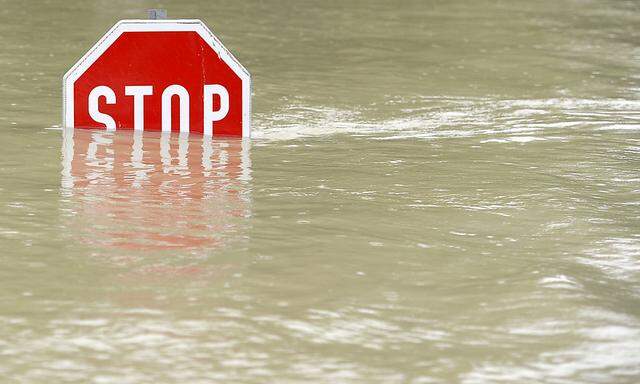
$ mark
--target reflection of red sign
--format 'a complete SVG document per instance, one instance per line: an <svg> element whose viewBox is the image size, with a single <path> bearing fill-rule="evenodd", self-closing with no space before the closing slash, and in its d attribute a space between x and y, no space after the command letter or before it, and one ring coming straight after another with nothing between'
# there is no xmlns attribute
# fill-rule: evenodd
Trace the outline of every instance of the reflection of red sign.
<svg viewBox="0 0 640 384"><path fill-rule="evenodd" d="M112 250L143 251L179 249L205 255L209 250L219 248L238 237L250 212L249 182L250 178L248 143L238 139L214 140L206 136L201 138L163 133L145 133L139 132L114 134L109 132L68 129L64 131L63 156L62 191L68 197L71 214L69 226L74 228L74 238L91 246L97 254L108 253Z"/></svg>
<svg viewBox="0 0 640 384"><path fill-rule="evenodd" d="M68 127L173 131L201 133L208 136L215 135L250 136L250 75L203 23L198 20L125 20L118 23L81 59L71 68L64 78L64 125Z"/></svg>

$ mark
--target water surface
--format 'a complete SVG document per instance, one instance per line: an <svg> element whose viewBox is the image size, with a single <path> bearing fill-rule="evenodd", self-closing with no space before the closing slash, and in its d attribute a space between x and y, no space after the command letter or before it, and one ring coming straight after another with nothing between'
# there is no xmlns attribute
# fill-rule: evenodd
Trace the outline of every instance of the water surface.
<svg viewBox="0 0 640 384"><path fill-rule="evenodd" d="M24 383L227 383L231 382L402 383L637 383L640 375L640 8L635 1L415 1L283 2L148 1L28 2L0 0L0 381ZM144 17L146 7L167 7L170 17L202 18L254 75L254 138L248 141L144 133L63 130L60 126L61 76L117 19Z"/></svg>

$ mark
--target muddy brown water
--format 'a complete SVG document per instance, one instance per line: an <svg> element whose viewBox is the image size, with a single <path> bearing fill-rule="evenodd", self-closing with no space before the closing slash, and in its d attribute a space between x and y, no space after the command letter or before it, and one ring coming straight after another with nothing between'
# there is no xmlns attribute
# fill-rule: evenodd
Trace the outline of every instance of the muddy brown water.
<svg viewBox="0 0 640 384"><path fill-rule="evenodd" d="M205 1L30 1L0 0L0 381L8 383L304 383L638 383L640 374L640 6L634 1L253 1L231 2ZM166 7L172 18L202 18L254 75L254 139L241 141L145 133L62 130L61 123L61 75L119 18L144 18L146 8Z"/></svg>

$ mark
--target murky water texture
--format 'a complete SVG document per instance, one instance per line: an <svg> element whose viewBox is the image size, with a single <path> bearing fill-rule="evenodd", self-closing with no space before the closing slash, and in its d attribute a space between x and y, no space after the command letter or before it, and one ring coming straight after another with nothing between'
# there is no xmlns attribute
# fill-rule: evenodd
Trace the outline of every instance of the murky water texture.
<svg viewBox="0 0 640 384"><path fill-rule="evenodd" d="M143 17L154 2L24 2L0 0L0 381L23 383L227 383L231 382L404 383L637 383L640 379L640 104L640 8L636 2L610 1L469 2L457 1L244 2L170 1L163 4L170 16L203 18L254 75L254 139L216 139L147 133L65 130L60 127L61 75L119 18Z"/></svg>

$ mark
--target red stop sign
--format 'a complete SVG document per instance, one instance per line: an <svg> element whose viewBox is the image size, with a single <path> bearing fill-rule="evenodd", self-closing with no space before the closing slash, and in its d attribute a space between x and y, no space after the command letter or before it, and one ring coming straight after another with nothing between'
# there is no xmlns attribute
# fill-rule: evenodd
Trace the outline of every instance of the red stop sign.
<svg viewBox="0 0 640 384"><path fill-rule="evenodd" d="M162 131L195 132L208 135L250 136L251 88L249 73L231 54L200 20L125 20L119 22L110 30L68 71L63 80L64 126L79 128L126 129Z"/></svg>

